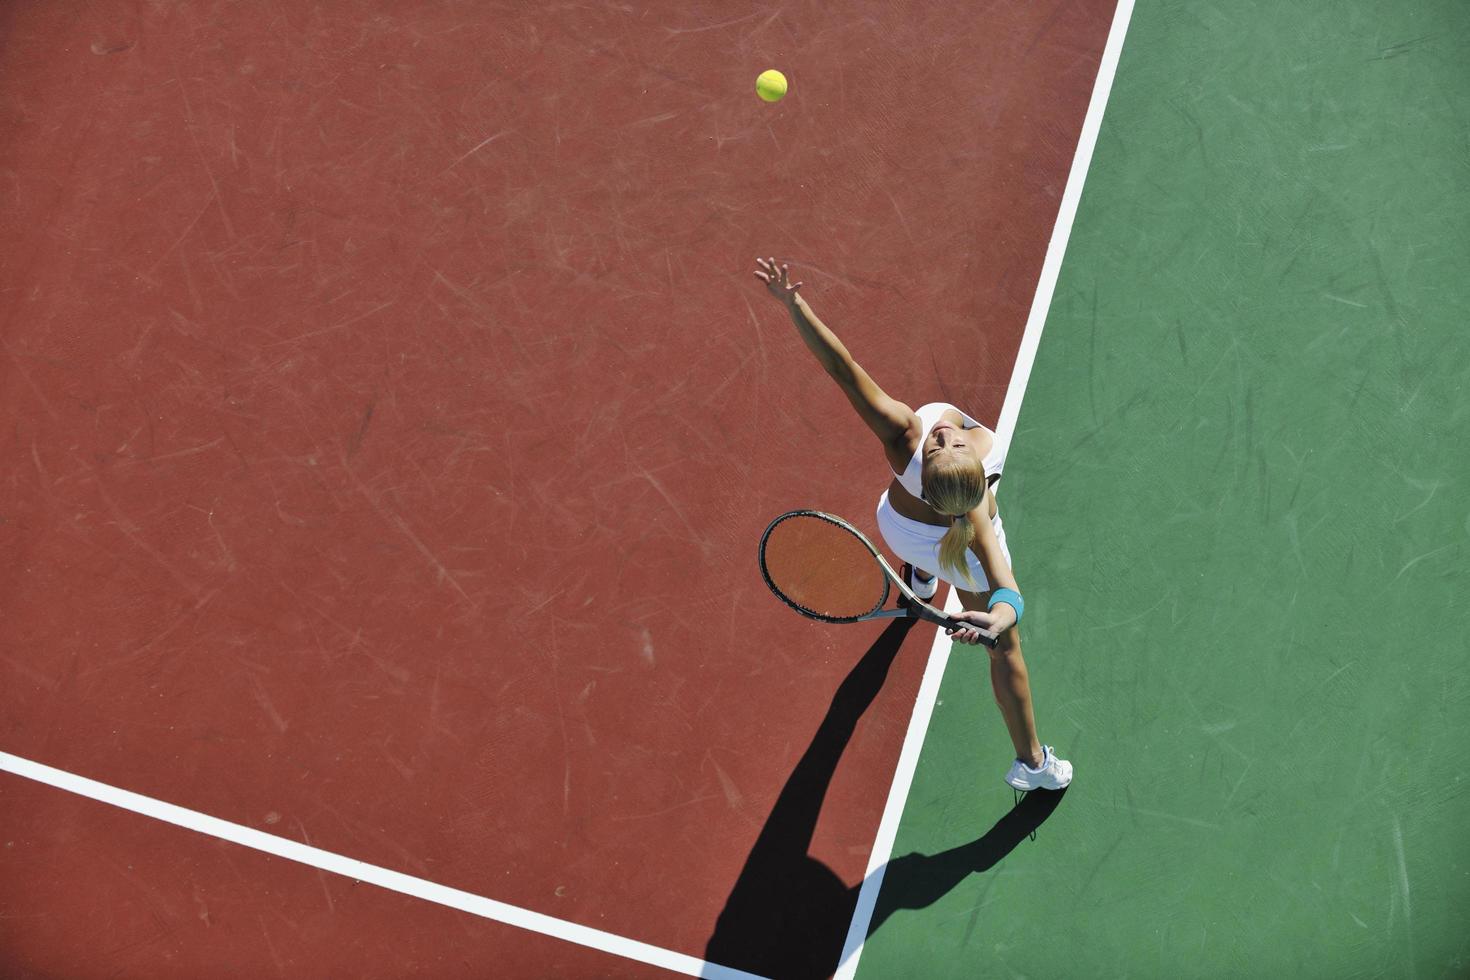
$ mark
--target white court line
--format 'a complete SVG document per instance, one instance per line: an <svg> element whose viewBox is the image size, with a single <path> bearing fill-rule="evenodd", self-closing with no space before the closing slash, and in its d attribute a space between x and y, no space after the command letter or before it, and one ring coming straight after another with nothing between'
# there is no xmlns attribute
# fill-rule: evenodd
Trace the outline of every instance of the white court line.
<svg viewBox="0 0 1470 980"><path fill-rule="evenodd" d="M1012 438L1094 150L1134 4L1133 0L1119 0L1105 47L1072 164L998 423L995 432L1004 459ZM951 648L949 637L937 630L862 886L834 980L853 980L856 971L918 761ZM955 593L950 589L944 608L953 613L961 608Z"/></svg>
<svg viewBox="0 0 1470 980"><path fill-rule="evenodd" d="M702 961L697 958L535 912L369 864L62 771L0 751L0 770L226 841L485 918L683 974L717 980L762 980L756 975Z"/></svg>

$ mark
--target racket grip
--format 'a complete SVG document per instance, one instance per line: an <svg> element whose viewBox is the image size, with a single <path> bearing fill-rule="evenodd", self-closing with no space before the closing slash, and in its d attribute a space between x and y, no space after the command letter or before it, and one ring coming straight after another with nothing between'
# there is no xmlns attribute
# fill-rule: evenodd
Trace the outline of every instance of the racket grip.
<svg viewBox="0 0 1470 980"><path fill-rule="evenodd" d="M979 631L981 643L988 648L994 648L998 645L999 635L986 630L980 629ZM965 623L952 620L950 628L975 628L973 624Z"/></svg>
<svg viewBox="0 0 1470 980"><path fill-rule="evenodd" d="M975 628L973 624L953 619L942 611L917 599L913 604L913 613L916 617L948 629L971 629ZM983 629L979 631L982 643L989 648L994 648L998 643L999 635Z"/></svg>
<svg viewBox="0 0 1470 980"><path fill-rule="evenodd" d="M999 640L999 635L990 631L979 629L981 643L988 648L995 648ZM964 628L972 629L975 628L973 624L952 620L947 624L947 628L957 629Z"/></svg>

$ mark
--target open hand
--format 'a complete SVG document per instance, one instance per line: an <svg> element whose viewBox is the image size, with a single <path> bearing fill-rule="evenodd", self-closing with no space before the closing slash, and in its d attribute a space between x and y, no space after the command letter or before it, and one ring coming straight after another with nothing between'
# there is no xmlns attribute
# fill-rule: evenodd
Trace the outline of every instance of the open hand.
<svg viewBox="0 0 1470 980"><path fill-rule="evenodd" d="M778 266L775 259L773 257L766 259L757 258L757 264L762 268L753 274L765 283L769 292L788 306L794 304L796 297L796 292L804 283L798 282L792 284L789 280L789 271L787 265L783 263Z"/></svg>

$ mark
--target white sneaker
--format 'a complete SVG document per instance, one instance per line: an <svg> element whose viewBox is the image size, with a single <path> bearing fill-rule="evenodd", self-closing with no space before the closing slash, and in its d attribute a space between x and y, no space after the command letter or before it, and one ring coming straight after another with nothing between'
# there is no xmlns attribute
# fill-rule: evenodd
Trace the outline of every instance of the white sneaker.
<svg viewBox="0 0 1470 980"><path fill-rule="evenodd" d="M907 583L917 597L924 600L932 599L938 591L939 580L935 575L927 581L920 581L915 573L915 567L910 564L905 564L905 578Z"/></svg>
<svg viewBox="0 0 1470 980"><path fill-rule="evenodd" d="M1043 764L1038 768L1034 769L1019 760L1015 760L1005 778L1005 782L1015 789L1023 791L1038 789L1058 790L1064 788L1072 781L1073 767L1068 761L1057 758L1050 746L1043 746Z"/></svg>

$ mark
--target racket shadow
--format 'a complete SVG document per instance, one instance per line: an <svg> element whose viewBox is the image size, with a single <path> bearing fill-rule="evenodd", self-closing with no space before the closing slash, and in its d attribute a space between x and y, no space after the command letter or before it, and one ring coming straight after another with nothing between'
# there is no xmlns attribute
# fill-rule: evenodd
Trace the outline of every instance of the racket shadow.
<svg viewBox="0 0 1470 980"><path fill-rule="evenodd" d="M850 886L808 852L824 799L837 765L863 714L876 698L915 620L894 620L842 681L809 747L792 770L735 883L704 951L705 962L779 979L829 978L838 966L861 884ZM872 935L896 911L930 906L970 874L988 870L1049 817L1066 791L1056 793L1032 792L979 839L933 855L911 854L890 860L868 934Z"/></svg>
<svg viewBox="0 0 1470 980"><path fill-rule="evenodd" d="M774 978L828 978L836 968L856 903L857 889L846 884L831 869L808 854L817 820L834 772L860 718L880 692L903 641L917 621L898 618L887 627L840 684L814 738L785 783L733 887L705 950L705 961Z"/></svg>

